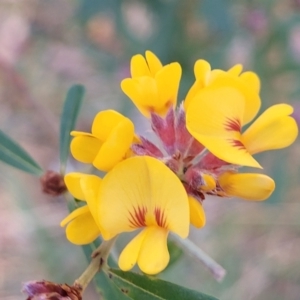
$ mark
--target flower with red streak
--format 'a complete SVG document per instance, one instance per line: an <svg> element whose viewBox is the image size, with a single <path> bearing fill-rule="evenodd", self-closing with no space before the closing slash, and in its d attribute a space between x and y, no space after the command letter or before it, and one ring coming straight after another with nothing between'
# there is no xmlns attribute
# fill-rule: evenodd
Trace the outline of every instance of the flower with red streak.
<svg viewBox="0 0 300 300"><path fill-rule="evenodd" d="M269 197L275 188L273 179L263 174L245 173L237 172L241 166L261 167L252 155L263 151L287 147L295 140L298 130L295 120L290 116L293 110L291 106L284 104L274 105L264 112L246 131L242 133L242 127L253 120L262 104L259 95L260 81L254 72L242 72L242 65L237 65L226 72L221 70L212 70L206 61L200 60L195 63L195 82L189 91L182 105L175 109L181 69L177 63L163 66L153 53L146 51L146 58L140 55L134 56L131 62L131 77L123 80L121 86L123 90L135 104L142 114L148 118L156 138L155 142L142 136L138 137L134 136L133 127L127 120L124 128L124 116L120 119L116 112L110 114L117 116L112 118L106 113L102 132L99 114L94 122L91 134L75 134L71 149L76 159L90 163L102 170L109 171L102 180L84 176L80 178L79 185L73 184L73 196L79 186L79 199L87 201L89 215L103 239L109 240L121 233L140 230L136 237L125 247L119 258L119 265L122 270L130 270L136 263L144 273L156 274L165 268L169 260L167 245L168 232L172 231L183 238L187 236L190 223L198 228L204 227L206 220L202 204L208 195L220 197L239 197L247 200L260 201ZM75 213L66 219L70 221L78 217ZM105 168L99 166L98 162L106 164ZM105 155L100 154L103 146ZM84 142L79 144L79 137Z"/></svg>
<svg viewBox="0 0 300 300"><path fill-rule="evenodd" d="M187 120L187 128L192 135L212 153L217 157L227 162L234 164L255 167L261 167L259 163L251 155L264 151L283 148L288 146L294 142L298 134L298 128L295 119L289 115L293 113L293 108L286 104L279 104L272 106L268 109L254 122L250 126L244 133L241 128L245 125L244 119L246 107L246 97L239 91L231 87L223 87L215 88L209 87L201 90L194 99L190 101L186 114ZM253 113L252 119L256 116Z"/></svg>
<svg viewBox="0 0 300 300"><path fill-rule="evenodd" d="M114 168L103 178L100 189L95 192L94 187L88 186L84 189L88 202L97 203L98 205L97 215L101 228L102 237L106 240L110 239L123 232L129 232L142 229L138 234L125 248L122 252L119 258L119 265L122 270L129 270L137 263L143 272L149 274L155 274L163 270L167 265L169 261L169 254L167 246L167 238L170 231L174 232L183 238L187 237L189 230L189 210L188 197L186 192L177 176L171 171L160 161L151 157L145 156L130 158L120 163Z"/></svg>

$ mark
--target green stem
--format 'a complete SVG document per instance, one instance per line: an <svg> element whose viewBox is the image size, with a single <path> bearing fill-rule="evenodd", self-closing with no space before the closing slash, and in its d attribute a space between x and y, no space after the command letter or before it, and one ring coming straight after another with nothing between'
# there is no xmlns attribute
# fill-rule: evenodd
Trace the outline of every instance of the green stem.
<svg viewBox="0 0 300 300"><path fill-rule="evenodd" d="M79 278L74 282L74 286L80 290L82 293L88 285L92 280L96 274L98 272L104 267L107 265L107 260L111 249L114 244L117 237L115 237L112 239L107 241L103 241L99 247L92 253L92 259L89 265Z"/></svg>

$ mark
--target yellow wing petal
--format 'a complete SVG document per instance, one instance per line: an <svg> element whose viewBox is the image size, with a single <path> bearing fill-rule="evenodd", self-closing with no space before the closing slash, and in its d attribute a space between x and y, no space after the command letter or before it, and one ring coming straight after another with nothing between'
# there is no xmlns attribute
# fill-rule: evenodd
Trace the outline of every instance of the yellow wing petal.
<svg viewBox="0 0 300 300"><path fill-rule="evenodd" d="M246 131L242 136L243 143L245 144L249 152L253 154L268 150L279 149L286 147L292 144L295 140L298 134L298 127L296 122L293 118L289 116L293 111L292 107L286 104L279 104L271 107L264 112Z"/></svg>

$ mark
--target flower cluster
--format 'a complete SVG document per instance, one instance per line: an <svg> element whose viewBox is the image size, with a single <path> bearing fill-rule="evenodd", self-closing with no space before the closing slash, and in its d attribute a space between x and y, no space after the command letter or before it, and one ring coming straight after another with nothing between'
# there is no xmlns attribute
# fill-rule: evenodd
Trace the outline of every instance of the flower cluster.
<svg viewBox="0 0 300 300"><path fill-rule="evenodd" d="M239 173L240 166L262 168L253 155L263 151L284 148L293 143L297 136L298 130L295 120L290 116L293 111L292 107L286 104L277 104L264 111L244 132L242 127L254 119L260 109L261 101L259 94L260 84L258 76L252 72L242 72L242 65L236 65L227 71L219 70L212 70L208 62L199 59L195 64L195 81L181 104L176 108L178 90L181 77L181 67L177 62L163 66L157 57L151 52L147 51L145 57L136 54L131 61L131 78L124 79L121 84L122 91L131 99L138 109L150 122L155 137L152 141L134 133L134 126L131 120L113 110L102 111L97 114L92 125L91 133L72 131L71 153L78 161L91 164L96 168L107 173L103 178L90 174L70 173L65 176L65 182L68 189L75 198L87 203L74 211L62 221L61 225L66 227L67 239L76 244L88 244L101 234L104 240L108 240L122 233L141 229L134 239L125 247L119 258L119 265L122 270L130 270L136 263L146 274L156 274L167 266L169 259L167 244L168 232L173 232L183 238L188 236L190 224L198 228L205 226L205 217L203 203L207 195L222 197L238 197L248 200L260 201L268 198L275 188L274 180L262 173Z"/></svg>

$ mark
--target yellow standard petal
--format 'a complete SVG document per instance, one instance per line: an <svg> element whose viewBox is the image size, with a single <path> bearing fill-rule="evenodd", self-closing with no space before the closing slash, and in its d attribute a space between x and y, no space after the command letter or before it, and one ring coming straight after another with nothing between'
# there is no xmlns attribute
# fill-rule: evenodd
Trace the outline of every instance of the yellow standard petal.
<svg viewBox="0 0 300 300"><path fill-rule="evenodd" d="M253 154L268 150L284 148L292 144L295 140L298 134L298 127L296 122L293 118L289 116L293 111L293 109L290 105L284 104L279 104L271 107L264 112L245 132L242 137L243 142L247 148L250 153Z"/></svg>
<svg viewBox="0 0 300 300"><path fill-rule="evenodd" d="M146 58L150 72L152 77L155 77L156 73L162 69L163 68L162 64L155 54L154 53L150 51L146 51Z"/></svg>
<svg viewBox="0 0 300 300"><path fill-rule="evenodd" d="M112 110L106 110L98 113L94 119L92 127L92 132L93 136L97 137L100 141L104 141L108 138L112 131L116 126L117 125L122 122L127 121L127 123L131 123L133 127L132 121L126 117L116 111Z"/></svg>
<svg viewBox="0 0 300 300"><path fill-rule="evenodd" d="M203 60L197 60L194 66L195 79L196 78L195 82L192 86L188 92L184 101L184 109L187 110L191 100L195 97L198 92L207 85L210 76L211 70L210 64L207 61Z"/></svg>
<svg viewBox="0 0 300 300"><path fill-rule="evenodd" d="M154 226L162 227L172 231L183 237L188 236L189 226L189 209L187 195L182 184L176 175L167 167L161 162L151 157L144 156L130 158L116 165L103 179L99 195L100 200L99 209L99 217L101 224L104 239L109 239L120 233L134 230L141 227Z"/></svg>
<svg viewBox="0 0 300 300"><path fill-rule="evenodd" d="M256 89L252 89L249 84L246 83L238 77L234 76L227 72L221 71L215 72L215 69L210 76L210 81L208 85L210 87L216 88L223 87L229 87L238 90L240 94L242 94L244 98L244 112L242 118L242 126L250 122L257 114L260 108L261 104L261 100L258 93L257 93Z"/></svg>
<svg viewBox="0 0 300 300"><path fill-rule="evenodd" d="M240 75L243 69L243 66L241 64L237 64L235 65L228 70L227 72L232 75L237 77L238 76Z"/></svg>
<svg viewBox="0 0 300 300"><path fill-rule="evenodd" d="M131 70L131 74L132 78L134 78L144 76L151 76L151 74L147 63L145 59L142 55L138 54L132 57L130 66Z"/></svg>
<svg viewBox="0 0 300 300"><path fill-rule="evenodd" d="M221 87L217 88L209 87L201 90L193 100L189 104L186 116L187 120L187 128L193 137L195 138L217 157L225 161L235 164L256 167L260 167L257 161L252 157L243 144L241 140L241 125L243 122L243 118L245 106L245 100L242 94L236 89L228 87Z"/></svg>
<svg viewBox="0 0 300 300"><path fill-rule="evenodd" d="M248 71L243 73L242 73L239 78L253 91L258 94L260 91L260 80L258 76L254 72Z"/></svg>
<svg viewBox="0 0 300 300"><path fill-rule="evenodd" d="M265 200L271 195L275 188L275 183L272 178L262 174L244 173L245 174L225 172L221 175L218 180L221 188L223 189L228 196L232 196L237 197L248 200L259 201Z"/></svg>
<svg viewBox="0 0 300 300"><path fill-rule="evenodd" d="M92 163L96 156L102 144L96 137L83 135L84 136L75 136L71 142L70 149L72 154L75 159L81 162L86 163Z"/></svg>
<svg viewBox="0 0 300 300"><path fill-rule="evenodd" d="M159 96L159 102L154 105L156 113L163 116L165 115L171 106L175 107L176 106L178 90L181 77L181 66L177 63L172 63L165 66L156 74L155 79L157 83L157 87Z"/></svg>
<svg viewBox="0 0 300 300"><path fill-rule="evenodd" d="M103 144L93 162L93 165L97 168L104 171L108 171L114 167L118 163L123 160L126 156L126 154L129 149L134 137L134 125L129 119L125 118L115 126L106 140Z"/></svg>
<svg viewBox="0 0 300 300"><path fill-rule="evenodd" d="M133 79L127 78L121 81L121 88L126 95L130 98L135 105L144 116L149 117L151 112L155 112L155 107L160 104L157 84L154 78L150 77L141 77Z"/></svg>
<svg viewBox="0 0 300 300"><path fill-rule="evenodd" d="M205 226L206 220L205 212L201 203L193 197L191 196L189 196L190 215L190 220L191 224L197 228L201 228L201 227Z"/></svg>
<svg viewBox="0 0 300 300"><path fill-rule="evenodd" d="M157 57L152 52L148 51L146 53L146 60L142 55L137 55L132 58L131 67L132 78L126 78L121 83L121 88L126 95L130 98L143 115L149 118L151 113L156 113L162 116L165 116L170 107L176 105L177 97L181 75L181 66L177 63L173 63L163 66Z"/></svg>
<svg viewBox="0 0 300 300"><path fill-rule="evenodd" d="M208 84L209 76L210 78L211 67L209 63L207 61L200 59L201 60L197 60L194 66L194 72L196 80L200 80L203 82L203 86L205 86Z"/></svg>

